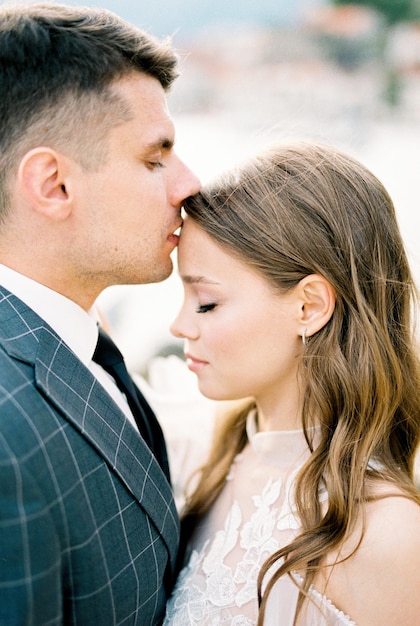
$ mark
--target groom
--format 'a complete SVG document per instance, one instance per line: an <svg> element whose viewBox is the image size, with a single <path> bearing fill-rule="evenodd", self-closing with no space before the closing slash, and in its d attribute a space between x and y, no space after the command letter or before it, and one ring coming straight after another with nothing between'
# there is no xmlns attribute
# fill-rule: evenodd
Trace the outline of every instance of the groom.
<svg viewBox="0 0 420 626"><path fill-rule="evenodd" d="M170 592L178 543L179 523L172 495L164 440L155 416L131 381L121 383L116 372L124 368L107 337L105 349L98 342L98 326L93 306L100 291L113 284L148 283L165 279L172 270L170 255L176 245L182 201L198 190L199 182L173 151L174 130L164 96L176 76L176 59L171 48L103 10L75 8L54 4L0 7L0 527L0 624L152 625L162 622L166 598Z"/></svg>

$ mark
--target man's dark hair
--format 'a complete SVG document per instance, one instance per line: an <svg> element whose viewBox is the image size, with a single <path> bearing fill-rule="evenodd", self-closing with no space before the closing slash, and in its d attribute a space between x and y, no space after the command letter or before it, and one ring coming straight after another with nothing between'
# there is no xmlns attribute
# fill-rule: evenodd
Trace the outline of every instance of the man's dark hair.
<svg viewBox="0 0 420 626"><path fill-rule="evenodd" d="M168 40L160 41L107 10L44 3L31 5L6 5L0 8L0 220L7 207L7 178L26 151L39 145L65 146L79 156L83 165L87 167L95 165L101 152L100 144L108 130L130 116L127 107L112 89L112 84L139 71L157 79L165 90L169 89L177 74L177 58Z"/></svg>

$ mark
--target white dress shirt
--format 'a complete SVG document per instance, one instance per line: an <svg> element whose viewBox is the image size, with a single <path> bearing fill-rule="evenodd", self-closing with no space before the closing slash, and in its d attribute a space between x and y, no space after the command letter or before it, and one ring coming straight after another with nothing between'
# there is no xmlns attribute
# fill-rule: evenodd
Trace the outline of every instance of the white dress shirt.
<svg viewBox="0 0 420 626"><path fill-rule="evenodd" d="M5 266L0 263L0 284L24 302L40 316L60 337L99 381L131 422L135 425L135 421L124 395L120 392L113 378L100 366L91 360L98 340L98 329L99 315L94 307L88 312L71 300L61 294Z"/></svg>

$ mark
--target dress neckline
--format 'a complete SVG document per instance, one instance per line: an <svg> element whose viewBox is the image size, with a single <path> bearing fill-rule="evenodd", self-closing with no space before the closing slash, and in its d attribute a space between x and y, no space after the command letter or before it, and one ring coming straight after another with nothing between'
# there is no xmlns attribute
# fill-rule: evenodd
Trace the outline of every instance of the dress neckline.
<svg viewBox="0 0 420 626"><path fill-rule="evenodd" d="M265 431L259 432L257 424L257 412L254 410L249 413L247 418L246 429L248 441L254 453L261 462L267 465L273 465L287 469L299 464L303 464L311 455L311 451L306 440L303 429L293 430ZM310 437L313 432L314 447L316 447L320 432L320 426L309 429Z"/></svg>

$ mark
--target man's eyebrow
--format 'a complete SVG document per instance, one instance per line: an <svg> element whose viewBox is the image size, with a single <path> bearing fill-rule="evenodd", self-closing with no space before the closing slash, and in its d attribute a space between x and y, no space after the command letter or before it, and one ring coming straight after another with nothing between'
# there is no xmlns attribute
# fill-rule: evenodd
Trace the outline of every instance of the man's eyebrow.
<svg viewBox="0 0 420 626"><path fill-rule="evenodd" d="M174 140L167 137L163 137L155 141L150 143L146 145L146 151L151 151L163 149L167 149L169 150L173 148L174 144Z"/></svg>

